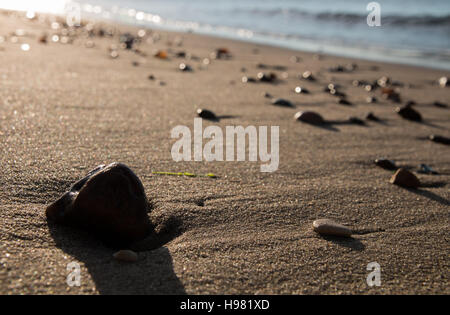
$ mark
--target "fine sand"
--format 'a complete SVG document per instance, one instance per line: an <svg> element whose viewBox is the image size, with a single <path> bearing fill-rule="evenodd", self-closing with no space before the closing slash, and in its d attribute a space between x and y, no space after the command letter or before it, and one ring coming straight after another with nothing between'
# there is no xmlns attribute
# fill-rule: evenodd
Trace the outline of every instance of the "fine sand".
<svg viewBox="0 0 450 315"><path fill-rule="evenodd" d="M450 76L450 72L414 67L324 56L192 34L148 32L137 52L120 48L118 58L110 58L108 47L119 44L118 35L86 37L85 30L78 30L71 43L52 43L50 35L64 33L50 28L51 18L28 20L21 15L0 12L0 35L5 40L0 45L0 163L0 294L7 294L329 294L449 294L449 211L450 147L426 140L430 133L450 137L450 108L433 107L432 102L450 103L450 87L442 88L434 83L440 76ZM139 253L139 261L130 265L113 260L113 251L85 232L46 224L45 207L95 166L115 161L126 163L139 176L153 205L150 217L157 224L171 227L171 240L159 249ZM203 121L203 126L280 126L280 168L274 173L260 173L260 162L173 162L171 155L170 129L181 124L192 128L198 107L210 109L223 118L218 122ZM374 165L373 159L386 157L415 172L421 162L432 166L440 175L416 174L424 185L418 189L405 189L388 183L392 173ZM314 110L328 120L342 121L351 116L363 118L369 111L381 118L383 122L367 122L366 126L340 123L323 128L294 121L293 116L299 110ZM400 104L381 98L380 88L370 93L351 84L354 79L373 81L385 75L403 85L396 87L402 99ZM318 236L312 229L312 222L319 218L331 218L354 229L354 237L349 239ZM422 114L425 122L417 123L403 119L394 112L394 108L411 100L418 103L413 107ZM255 77L259 71L275 72L280 79L277 84L240 82L243 75ZM366 284L367 264L377 261L381 268L381 287L370 287ZM324 88L330 81L339 85L353 106L340 105ZM69 287L66 282L70 261L81 264L81 287ZM208 66L201 63L218 47L226 47L233 56L228 60L212 60ZM214 173L219 178L156 175L151 172L188 172L198 174ZM296 108L272 106L265 93L290 100ZM359 67L350 73L329 72L329 67L356 63ZM257 63L286 66L286 71L258 69ZM155 49L169 50L168 61L152 57ZM317 81L298 80L297 74L311 70ZM189 64L194 72L179 72L178 65L182 62ZM307 87L311 94L294 94L295 86ZM365 99L373 94L380 102L368 105ZM181 51L191 54L188 60L174 56ZM46 31L49 43L40 43L39 38ZM137 29L121 26L121 30L137 34ZM23 43L31 45L28 51L20 50ZM85 46L89 39L96 45L91 48ZM294 55L302 59L295 63L290 60Z"/></svg>

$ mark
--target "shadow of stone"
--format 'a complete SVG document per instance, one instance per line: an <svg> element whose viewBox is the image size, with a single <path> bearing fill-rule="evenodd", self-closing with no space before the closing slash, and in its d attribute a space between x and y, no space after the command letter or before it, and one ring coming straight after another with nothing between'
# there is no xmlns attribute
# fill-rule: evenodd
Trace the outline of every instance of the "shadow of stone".
<svg viewBox="0 0 450 315"><path fill-rule="evenodd" d="M357 239L356 239L352 237L340 237L336 236L322 235L321 237L326 240L334 243L338 245L358 251L362 251L365 249L365 245Z"/></svg>
<svg viewBox="0 0 450 315"><path fill-rule="evenodd" d="M134 263L125 263L117 261L112 257L114 250L105 246L102 242L86 232L69 227L48 223L49 231L55 242L57 247L77 260L84 263L97 289L100 293L105 295L116 294L136 295L147 294L186 294L184 287L176 275L173 269L172 257L166 247L160 247L154 250L140 253L138 261ZM166 235L157 245L161 245L166 243L172 239ZM83 285L83 274L82 276L81 285Z"/></svg>
<svg viewBox="0 0 450 315"><path fill-rule="evenodd" d="M436 201L441 204L446 206L450 206L450 200L440 196L432 192L426 190L420 189L404 188L407 190L415 194L423 196L432 200Z"/></svg>

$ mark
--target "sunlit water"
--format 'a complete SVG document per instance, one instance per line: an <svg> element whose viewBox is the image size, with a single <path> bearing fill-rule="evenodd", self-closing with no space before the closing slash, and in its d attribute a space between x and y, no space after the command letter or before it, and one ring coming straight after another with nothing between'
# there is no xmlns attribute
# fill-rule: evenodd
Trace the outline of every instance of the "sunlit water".
<svg viewBox="0 0 450 315"><path fill-rule="evenodd" d="M381 27L369 27L366 22L368 12L365 8L370 1L354 0L170 0L90 0L81 4L82 16L110 19L126 23L145 25L155 28L211 34L226 37L287 47L296 49L377 60L390 61L450 69L450 0L392 0L378 1L381 6ZM50 1L0 0L0 7L11 9L39 11L64 14L65 4L70 1L59 0Z"/></svg>

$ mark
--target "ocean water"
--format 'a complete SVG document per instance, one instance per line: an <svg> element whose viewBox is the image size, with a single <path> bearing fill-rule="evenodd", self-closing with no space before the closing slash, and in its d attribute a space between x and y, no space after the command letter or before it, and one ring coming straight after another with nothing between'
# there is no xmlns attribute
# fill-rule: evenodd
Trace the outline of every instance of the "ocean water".
<svg viewBox="0 0 450 315"><path fill-rule="evenodd" d="M90 17L95 16L122 22L149 26L153 28L202 33L302 50L375 60L405 63L450 70L450 0L392 0L378 1L381 9L381 27L371 27L367 26L367 6L370 1L354 0L130 0L89 0L79 2L82 16ZM66 1L62 0L42 0L38 1L26 0L0 0L0 7L58 13L63 13Z"/></svg>

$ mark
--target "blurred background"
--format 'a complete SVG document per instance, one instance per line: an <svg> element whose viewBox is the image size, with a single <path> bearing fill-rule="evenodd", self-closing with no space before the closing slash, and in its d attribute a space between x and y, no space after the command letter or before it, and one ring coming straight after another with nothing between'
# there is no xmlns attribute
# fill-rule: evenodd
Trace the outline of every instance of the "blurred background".
<svg viewBox="0 0 450 315"><path fill-rule="evenodd" d="M371 27L367 25L367 9L368 0L179 0L94 0L86 1L46 0L0 0L0 8L62 14L74 3L80 8L82 18L92 18L112 20L123 23L139 24L153 28L181 31L187 31L261 43L308 51L374 60L387 61L425 66L450 70L450 0L394 0L378 1L381 8L381 27Z"/></svg>

